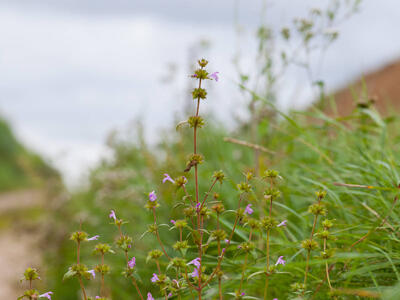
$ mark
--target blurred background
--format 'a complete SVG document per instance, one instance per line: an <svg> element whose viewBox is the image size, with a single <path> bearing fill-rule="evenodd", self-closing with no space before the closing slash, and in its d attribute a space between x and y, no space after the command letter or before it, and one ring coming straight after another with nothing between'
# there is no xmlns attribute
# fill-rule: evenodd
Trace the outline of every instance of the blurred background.
<svg viewBox="0 0 400 300"><path fill-rule="evenodd" d="M189 2L184 0L156 1L101 0L93 1L48 0L28 1L17 0L9 1L1 0L0 5L1 36L0 61L2 71L0 107L3 117L10 122L17 137L59 169L67 184L78 184L87 170L108 153L103 143L112 129L125 129L134 120L142 121L147 141L156 141L158 129L171 124L176 114L182 111L186 97L187 77L194 59L204 56L210 60L210 68L221 73L221 80L207 108L215 113L220 119L232 126L237 114L242 115L246 102L238 94L237 84L239 75L233 61L237 60L242 72L250 75L254 70L254 60L257 54L257 29L262 25L267 25L276 30L290 24L294 18L306 16L310 8L330 5L331 0L317 1L263 1L259 0L245 1L234 0ZM324 80L328 89L332 91L374 70L394 61L399 57L400 41L395 38L395 29L400 26L399 5L395 0L380 2L367 0L362 2L359 12L331 28L340 32L340 37L326 52L322 66L315 75L315 80ZM314 99L308 88L304 88L308 81L306 74L299 68L286 76L280 104L284 107L303 107ZM300 90L294 98L288 90Z"/></svg>
<svg viewBox="0 0 400 300"><path fill-rule="evenodd" d="M209 86L210 97L203 109L217 122L215 141L252 120L252 96L245 92L249 89L261 93L280 110L305 109L323 94L337 95L338 107L344 113L351 113L349 85L357 86L360 79L366 82L372 96L378 96L378 103L390 103L381 110L393 109L398 103L400 63L396 63L400 53L400 41L396 36L400 23L400 3L395 0L378 1L290 0L221 0L217 1L157 0L150 1L124 0L56 0L0 0L0 115L2 120L0 126L0 213L5 216L1 222L0 270L15 270L12 276L0 274L0 295L14 295L16 288L15 278L28 264L45 265L40 254L27 257L26 250L35 249L37 240L49 240L49 235L36 233L58 218L77 221L74 214L84 199L97 199L99 189L104 201L104 194L121 186L104 187L103 183L116 177L128 184L137 176L129 173L152 165L155 178L173 164L169 161L155 167L137 152L131 144L157 148L161 144L172 151L173 146L165 146L165 131L173 131L176 123L186 118L192 103L188 93L192 84L189 79L196 59L204 57L210 60L209 71L220 71L220 81ZM318 18L315 45L308 47L304 19ZM69 227L61 230L52 223L54 232L49 234L58 255L63 255L61 244ZM132 167L116 174L99 172L126 164ZM284 28L297 29L293 43L285 37ZM65 203L74 203L69 215L58 214ZM243 162L237 169L251 164L250 153L243 153ZM106 203L100 208L92 203L98 211L105 212L111 206ZM116 196L122 205L130 193ZM281 53L296 55L289 62ZM271 60L279 60L279 65L269 66ZM336 15L329 20L329 10ZM271 80L272 72L279 80ZM138 155L128 154L127 148ZM53 265L56 259L50 255ZM97 226L95 220L90 226Z"/></svg>

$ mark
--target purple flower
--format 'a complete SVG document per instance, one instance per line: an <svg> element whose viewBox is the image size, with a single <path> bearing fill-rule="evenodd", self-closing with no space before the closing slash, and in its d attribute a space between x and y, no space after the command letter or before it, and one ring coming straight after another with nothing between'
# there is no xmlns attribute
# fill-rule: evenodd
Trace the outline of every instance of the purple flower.
<svg viewBox="0 0 400 300"><path fill-rule="evenodd" d="M223 254L226 250L224 247L222 250L222 252Z"/></svg>
<svg viewBox="0 0 400 300"><path fill-rule="evenodd" d="M243 292L242 291L241 296L245 296L245 292Z"/></svg>
<svg viewBox="0 0 400 300"><path fill-rule="evenodd" d="M171 178L169 174L165 173L164 176L163 181L162 179L162 183L166 183L164 182L169 181L172 183L175 183L175 181Z"/></svg>
<svg viewBox="0 0 400 300"><path fill-rule="evenodd" d="M251 208L252 204L248 204L245 209L245 213L249 215L251 215L253 213L253 209Z"/></svg>
<svg viewBox="0 0 400 300"><path fill-rule="evenodd" d="M193 278L198 278L199 276L199 269L197 268L193 269L195 270L189 275Z"/></svg>
<svg viewBox="0 0 400 300"><path fill-rule="evenodd" d="M200 262L200 258L198 258L200 257L196 258L190 262L189 261L188 265L192 264L196 267L199 268L201 264Z"/></svg>
<svg viewBox="0 0 400 300"><path fill-rule="evenodd" d="M214 72L208 76L213 79L217 82L218 82L219 78L218 76L219 72Z"/></svg>
<svg viewBox="0 0 400 300"><path fill-rule="evenodd" d="M151 293L149 292L147 295L147 300L154 300L154 299Z"/></svg>
<svg viewBox="0 0 400 300"><path fill-rule="evenodd" d="M278 300L278 298L274 298L273 300Z"/></svg>
<svg viewBox="0 0 400 300"><path fill-rule="evenodd" d="M176 223L176 221L172 219L170 221L174 226Z"/></svg>
<svg viewBox="0 0 400 300"><path fill-rule="evenodd" d="M149 193L149 199L152 203L153 202L158 199L157 198L155 191L151 191L153 192Z"/></svg>
<svg viewBox="0 0 400 300"><path fill-rule="evenodd" d="M132 257L132 259L128 261L128 266L131 270L132 269L135 267L136 263L136 258L134 257Z"/></svg>
<svg viewBox="0 0 400 300"><path fill-rule="evenodd" d="M196 205L196 209L199 210L201 203L199 201Z"/></svg>
<svg viewBox="0 0 400 300"><path fill-rule="evenodd" d="M180 287L179 284L179 282L175 279L171 280L175 283L178 288Z"/></svg>
<svg viewBox="0 0 400 300"><path fill-rule="evenodd" d="M86 240L89 241L98 240L99 236L100 235L96 235L92 237Z"/></svg>
<svg viewBox="0 0 400 300"><path fill-rule="evenodd" d="M277 227L286 226L287 224L286 225L287 221L288 220L283 220L282 222L277 225Z"/></svg>
<svg viewBox="0 0 400 300"><path fill-rule="evenodd" d="M169 298L173 296L172 293L169 293L167 297Z"/></svg>
<svg viewBox="0 0 400 300"><path fill-rule="evenodd" d="M109 218L111 218L115 220L116 222L116 215L114 210L111 210L110 215L109 213Z"/></svg>
<svg viewBox="0 0 400 300"><path fill-rule="evenodd" d="M95 270L90 270L86 272L90 273L93 277L93 279L96 277Z"/></svg>
<svg viewBox="0 0 400 300"><path fill-rule="evenodd" d="M230 240L229 239L225 239L225 242L229 244L230 244Z"/></svg>
<svg viewBox="0 0 400 300"><path fill-rule="evenodd" d="M153 273L153 277L151 278L151 282L155 283L155 282L159 281L159 279L156 273Z"/></svg>
<svg viewBox="0 0 400 300"><path fill-rule="evenodd" d="M47 292L43 294L39 295L39 298L46 298L50 300L51 300L51 295L54 293L50 291L48 292Z"/></svg>
<svg viewBox="0 0 400 300"><path fill-rule="evenodd" d="M286 261L284 259L283 261L283 256L280 256L275 264L275 266L279 265L280 264L285 265Z"/></svg>

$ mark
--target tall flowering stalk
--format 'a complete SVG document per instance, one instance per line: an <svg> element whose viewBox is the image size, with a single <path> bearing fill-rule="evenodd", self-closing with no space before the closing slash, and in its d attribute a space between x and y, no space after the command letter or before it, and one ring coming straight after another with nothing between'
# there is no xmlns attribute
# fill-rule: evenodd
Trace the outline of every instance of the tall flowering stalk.
<svg viewBox="0 0 400 300"><path fill-rule="evenodd" d="M276 180L280 177L278 172L274 170L266 170L263 176L269 185L264 194L264 199L266 200L266 204L268 208L268 215L262 219L262 226L266 231L266 275L264 291L264 299L267 299L268 293L269 279L272 274L273 270L270 266L270 244L271 230L274 228L286 225L286 221L284 221L277 226L278 222L274 219L272 215L273 201L280 197L280 193L278 189L276 189Z"/></svg>
<svg viewBox="0 0 400 300"><path fill-rule="evenodd" d="M93 252L100 255L101 257L101 263L99 264L95 267L95 271L101 275L101 279L100 294L101 297L105 297L105 275L109 274L110 270L110 268L106 263L105 265L105 260L104 258L106 254L111 253L116 253L110 248L112 247L108 244L97 244L95 247Z"/></svg>
<svg viewBox="0 0 400 300"><path fill-rule="evenodd" d="M84 300L88 300L89 299L87 295L85 287L83 281L83 279L89 280L96 277L95 270L89 270L85 264L82 264L80 259L81 247L83 242L94 241L100 237L97 235L89 238L87 233L81 230L72 233L70 239L75 242L77 246L76 257L76 264L72 265L64 275L64 279L67 279L71 277L76 277L78 280Z"/></svg>
<svg viewBox="0 0 400 300"><path fill-rule="evenodd" d="M22 280L21 278L21 282L24 280L29 283L29 287L24 293L22 296L18 297L18 300L27 299L31 300L35 300L41 298L46 298L50 300L52 296L53 292L48 292L41 294L35 289L33 289L33 282L36 280L40 280L39 274L37 270L29 267L25 270L24 275Z"/></svg>
<svg viewBox="0 0 400 300"><path fill-rule="evenodd" d="M199 300L202 298L202 291L204 287L202 284L202 268L203 246L203 237L204 233L203 229L204 223L204 218L205 214L203 210L204 205L208 196L215 184L220 179L216 176L209 190L206 194L202 202L200 202L199 194L198 171L198 165L203 162L203 156L197 153L197 129L202 127L204 123L203 119L199 115L200 106L201 100L205 100L208 92L202 87L202 83L204 80L211 79L218 81L218 72L210 74L205 70L205 68L209 62L204 59L198 61L199 68L194 72L196 73L192 77L198 80L198 87L194 89L192 93L193 99L197 102L196 106L195 115L189 118L188 123L193 129L193 153L190 157L185 171L189 171L194 165L195 189L195 197L197 221L198 254L199 260L199 265L197 269L198 281L197 285L198 297Z"/></svg>
<svg viewBox="0 0 400 300"><path fill-rule="evenodd" d="M322 223L322 229L321 231L317 233L317 235L323 242L323 250L320 255L321 255L321 258L325 260L325 270L326 278L331 294L333 293L333 289L331 284L330 277L329 273L330 273L328 262L328 259L332 257L334 253L333 254L333 249L329 248L328 245L328 241L335 239L332 235L329 230L333 227L333 221L331 220L325 219Z"/></svg>
<svg viewBox="0 0 400 300"><path fill-rule="evenodd" d="M113 223L118 229L119 236L116 242L118 247L124 252L125 262L125 269L124 274L126 278L130 278L132 283L135 288L140 299L142 300L144 299L135 277L136 267L135 258L129 258L129 251L132 249L133 241L131 237L123 233L122 229L122 225L125 223L123 219L118 219L114 210L111 210L109 217Z"/></svg>
<svg viewBox="0 0 400 300"><path fill-rule="evenodd" d="M324 204L320 202L325 198L327 192L323 191L316 192L317 198L317 202L309 206L308 212L314 215L314 218L311 233L309 239L303 241L301 245L303 249L307 251L306 263L303 286L301 287L304 293L307 287L307 281L309 269L309 262L312 250L318 249L318 243L313 239L315 234L318 218L320 216L325 216L327 212Z"/></svg>

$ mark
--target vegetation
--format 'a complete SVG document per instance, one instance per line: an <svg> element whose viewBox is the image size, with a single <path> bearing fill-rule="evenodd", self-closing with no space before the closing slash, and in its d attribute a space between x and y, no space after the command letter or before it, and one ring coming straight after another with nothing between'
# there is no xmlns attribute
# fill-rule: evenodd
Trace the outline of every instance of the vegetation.
<svg viewBox="0 0 400 300"><path fill-rule="evenodd" d="M30 151L20 144L14 136L9 126L5 121L0 119L0 191L4 191L21 188L36 186L42 184L44 179L53 178L58 178L57 172L44 162L42 158L36 154Z"/></svg>
<svg viewBox="0 0 400 300"><path fill-rule="evenodd" d="M228 213L221 214L220 224L227 233L231 232L236 215L244 214L237 207L239 194L235 186L244 176L251 180L252 190L247 191L245 201L253 205L254 214L243 218L233 237L222 264L222 297L263 298L266 279L268 283L267 299L307 298L322 299L329 297L340 299L378 298L394 291L390 288L397 284L398 246L396 204L399 184L398 161L399 136L395 130L399 119L392 117L382 119L370 105L361 103L351 117L328 116L316 108L307 112L287 115L277 111L271 103L270 110L280 113L281 117L263 120L256 128L263 147L237 142L249 133L250 127L245 125L229 136L237 139L232 144L223 140L229 133L222 128L208 125L199 132L199 149L206 159L198 171L200 187L214 179L209 176L217 168L223 169L227 179L223 185L215 184L216 196L210 194L208 201L210 209L218 203L222 203ZM90 189L75 196L62 211L64 219L81 222L84 231L100 235L101 243L113 244L117 235L115 229L107 220L110 209L114 209L118 217L128 221L122 228L133 237L134 243L128 254L136 256L135 278L143 291L159 295L160 289L150 281L155 271L152 262L146 262L147 252L161 248L156 238L149 234L142 236L153 221L153 215L144 213L149 191L156 189L159 205L157 209L158 229L167 254L172 258L180 253L172 248L180 234L169 222L178 219L182 211L181 203L188 202L184 191L171 184L159 184L167 171L174 179L182 174L192 144L185 142L193 138L189 128L182 128L152 149L141 140L135 143L114 138L110 144L114 152L114 159L104 162L92 173ZM62 281L62 275L77 256L71 251L72 243L65 240L57 257L50 257L50 265L55 266L48 275L50 284L59 299L74 299L79 289L78 281ZM111 267L110 274L105 275L104 293L114 299L129 299L136 291L122 275L127 266L124 256L118 253L116 243L112 247L117 253L106 255L105 260ZM204 258L207 276L216 267L218 259L218 239L210 243ZM98 265L98 257L92 256L90 246L83 244L81 253L86 265ZM267 246L271 257L270 268L281 255L287 264L270 269L271 277L266 275ZM204 298L219 298L218 279L211 281ZM184 173L188 180L186 188L190 195L195 195L194 174ZM207 222L212 229L218 226L217 211L213 209ZM166 270L168 260L165 256L158 261L167 276L175 276L171 269ZM90 292L98 294L99 288L96 281L84 282ZM270 225L274 227L282 220L287 220L287 226L276 228L270 235L266 234ZM188 261L195 256L196 246L190 246L186 255ZM257 237L254 246L247 243L252 229ZM238 246L250 247L248 252L236 250ZM77 227L69 221L63 227L72 229ZM198 194L204 196L209 187L203 187ZM272 209L268 200L274 198ZM186 291L180 296L185 299ZM247 190L242 183L241 190ZM272 216L268 223L270 211Z"/></svg>
<svg viewBox="0 0 400 300"><path fill-rule="evenodd" d="M47 284L58 299L140 299L207 299L396 299L400 293L399 276L398 196L400 186L398 117L383 117L378 114L369 98L355 99L358 108L349 116L336 116L334 99L327 98L322 81L316 83L320 98L319 104L305 112L283 113L275 107L277 74L273 67L274 56L268 46L271 36L266 28L259 31L261 69L255 81L268 80L261 89L249 87L252 79L242 73L239 85L244 96L249 98L250 122L239 124L235 132L230 132L210 118L201 118L199 107L208 101L203 83L209 79L217 80L217 74L207 72L205 59L199 60L199 66L191 77L198 82L192 93L195 104L194 114L175 128L160 134L163 138L155 148L147 145L139 132L137 141L125 140L114 135L109 144L114 154L113 159L103 161L91 174L89 188L77 193L54 214L58 221L53 228L59 237L60 248L48 250ZM322 30L314 28L315 20L327 16L330 26L335 19L337 9L326 12L313 11L311 20L297 20L294 30L300 39L307 61L312 42L320 40ZM283 69L299 58L286 54L281 56ZM312 65L302 63L313 85ZM293 30L285 29L281 33L286 41L291 38ZM27 290L27 298L40 297L39 291ZM328 43L338 36L329 33ZM357 6L360 1L345 1Z"/></svg>

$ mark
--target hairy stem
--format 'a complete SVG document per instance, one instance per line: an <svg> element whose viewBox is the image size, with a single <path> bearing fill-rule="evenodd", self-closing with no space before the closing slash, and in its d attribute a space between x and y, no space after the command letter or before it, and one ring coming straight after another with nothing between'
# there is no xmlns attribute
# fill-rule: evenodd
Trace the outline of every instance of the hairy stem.
<svg viewBox="0 0 400 300"><path fill-rule="evenodd" d="M157 226L156 226L156 230L155 231L158 242L160 245L164 254L167 258L169 260L171 260L170 256L168 255L160 238L159 233ZM154 226L155 225L157 225L157 221L156 214L154 206L152 210L153 212L154 222Z"/></svg>
<svg viewBox="0 0 400 300"><path fill-rule="evenodd" d="M309 270L309 262L311 251L311 249L308 249L307 254L306 264L305 271L304 284L306 287L307 278ZM313 239L314 234L318 217L317 213L314 217L313 225L310 237L310 241L314 240Z"/></svg>
<svg viewBox="0 0 400 300"><path fill-rule="evenodd" d="M200 262L200 266L198 269L198 276L199 274L198 283L198 299L200 300L201 298L202 284L201 284L202 262L202 233L200 221L200 215L201 209L197 207L197 230L199 234L200 238L198 247ZM199 203L199 196L198 173L198 167L197 163L194 167L195 171L195 200L197 206ZM197 126L194 126L194 133L193 140L194 154L197 154ZM200 95L197 100L196 117L200 116L199 115L200 99ZM198 87L200 90L202 81L200 77Z"/></svg>
<svg viewBox="0 0 400 300"><path fill-rule="evenodd" d="M213 278L216 274L220 268L220 266L226 252L227 251L222 251L222 253L219 258L216 267L209 277L207 281L203 284L203 287L207 285ZM237 224L240 216L236 215L235 221L231 232L229 236L228 243L227 247L228 246L229 246L233 236L236 229ZM240 209L242 200L242 195L244 194L241 194L239 198L238 207L238 209Z"/></svg>
<svg viewBox="0 0 400 300"><path fill-rule="evenodd" d="M246 252L245 259L245 261L243 265L241 278L238 294L239 296L242 288L245 272L246 268L247 268L248 256L248 252ZM252 234L252 229L250 229L249 237L248 241L251 242Z"/></svg>
<svg viewBox="0 0 400 300"><path fill-rule="evenodd" d="M79 281L80 285L84 298L84 300L87 300L87 296L86 293L82 280L81 276L79 276Z"/></svg>

